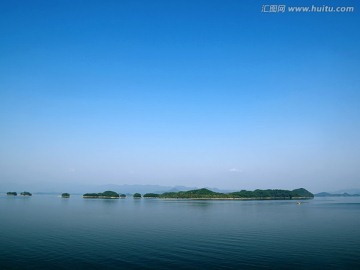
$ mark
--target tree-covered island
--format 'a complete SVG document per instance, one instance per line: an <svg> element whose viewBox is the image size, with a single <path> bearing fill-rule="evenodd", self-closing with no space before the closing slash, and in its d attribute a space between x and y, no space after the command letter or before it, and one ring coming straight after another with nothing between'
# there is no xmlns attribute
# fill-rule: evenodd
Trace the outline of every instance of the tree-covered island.
<svg viewBox="0 0 360 270"><path fill-rule="evenodd" d="M61 196L63 198L70 198L70 194L68 193L62 193Z"/></svg>
<svg viewBox="0 0 360 270"><path fill-rule="evenodd" d="M225 193L215 192L205 188L200 189L192 190L189 191L171 192L166 192L161 194L153 193L147 193L143 195L144 198L176 199L227 199L250 200L281 200L304 199L313 199L314 195L310 192L303 188L295 189L291 191L290 190L274 189L270 189L262 190L258 189L253 191L242 190L237 192ZM106 191L102 193L87 193L83 195L83 198L109 198L113 199L124 198L127 196L124 194L119 194L113 191ZM133 194L133 199L142 198L142 195L138 193Z"/></svg>
<svg viewBox="0 0 360 270"><path fill-rule="evenodd" d="M243 190L236 192L227 193L223 193L215 192L205 188L200 189L187 191L173 192L166 192L158 196L159 198L168 199L226 199L259 200L280 200L303 199L311 199L315 196L310 192L303 188L295 189L291 191L290 190L272 189L262 190L258 189L254 191L249 191Z"/></svg>
<svg viewBox="0 0 360 270"><path fill-rule="evenodd" d="M23 192L21 192L20 195L25 196L31 196L33 195L29 192L25 191Z"/></svg>
<svg viewBox="0 0 360 270"><path fill-rule="evenodd" d="M142 196L145 198L159 198L160 195L155 193L147 193Z"/></svg>
<svg viewBox="0 0 360 270"><path fill-rule="evenodd" d="M10 196L17 196L17 192L7 192L7 195Z"/></svg>
<svg viewBox="0 0 360 270"><path fill-rule="evenodd" d="M104 191L106 192L98 193L85 193L83 196L83 198L93 198L110 199L119 199L120 195L117 193L113 191Z"/></svg>

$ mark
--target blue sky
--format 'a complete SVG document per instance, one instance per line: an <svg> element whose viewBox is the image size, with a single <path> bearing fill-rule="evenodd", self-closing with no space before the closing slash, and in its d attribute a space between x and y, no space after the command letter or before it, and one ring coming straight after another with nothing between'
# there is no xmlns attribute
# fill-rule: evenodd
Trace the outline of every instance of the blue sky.
<svg viewBox="0 0 360 270"><path fill-rule="evenodd" d="M146 184L204 186L232 189L283 188L305 187L313 191L360 188L360 20L357 1L282 1L288 5L338 5L355 6L355 13L299 13L267 14L259 12L266 1L0 1L0 188L30 186L60 188L78 184Z"/></svg>

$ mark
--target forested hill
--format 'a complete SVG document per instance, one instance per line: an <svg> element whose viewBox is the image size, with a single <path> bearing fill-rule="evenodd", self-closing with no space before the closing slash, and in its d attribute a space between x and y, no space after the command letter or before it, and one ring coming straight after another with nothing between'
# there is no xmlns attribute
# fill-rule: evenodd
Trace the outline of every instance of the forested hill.
<svg viewBox="0 0 360 270"><path fill-rule="evenodd" d="M290 190L272 189L262 190L258 189L254 191L250 191L242 190L237 192L227 193L221 193L215 192L205 188L200 189L187 191L173 192L166 192L159 195L159 198L165 198L204 199L310 199L314 197L312 193L303 188L296 189L291 191Z"/></svg>

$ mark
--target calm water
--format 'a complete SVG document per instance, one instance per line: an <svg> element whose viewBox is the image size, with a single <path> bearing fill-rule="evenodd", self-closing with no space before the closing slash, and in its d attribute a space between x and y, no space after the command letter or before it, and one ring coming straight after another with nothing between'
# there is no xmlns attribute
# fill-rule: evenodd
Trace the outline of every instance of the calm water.
<svg viewBox="0 0 360 270"><path fill-rule="evenodd" d="M83 199L79 196L73 196L69 199L62 199L56 196L38 195L29 198L23 197L7 197L3 195L0 198L0 269L23 269L128 268L167 269L171 268L196 269L267 268L286 269L290 268L303 269L307 268L320 269L360 269L360 198L336 198L314 199L298 205L293 201L193 201L189 200L125 199L115 200Z"/></svg>

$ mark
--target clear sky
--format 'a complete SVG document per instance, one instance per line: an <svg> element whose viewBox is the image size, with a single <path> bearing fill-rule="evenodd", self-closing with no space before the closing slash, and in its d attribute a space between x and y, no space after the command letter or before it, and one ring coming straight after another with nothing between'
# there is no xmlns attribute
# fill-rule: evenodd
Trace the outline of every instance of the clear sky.
<svg viewBox="0 0 360 270"><path fill-rule="evenodd" d="M177 1L120 1L0 1L0 188L6 191L9 187L36 186L50 186L56 188L79 184L145 184L203 186L231 189L286 188L304 187L314 192L360 187L360 5L358 1L309 1L283 0L282 5L314 5L355 6L355 13L261 13L262 5L271 3L267 0Z"/></svg>

